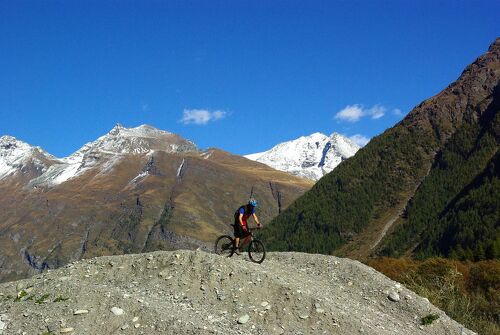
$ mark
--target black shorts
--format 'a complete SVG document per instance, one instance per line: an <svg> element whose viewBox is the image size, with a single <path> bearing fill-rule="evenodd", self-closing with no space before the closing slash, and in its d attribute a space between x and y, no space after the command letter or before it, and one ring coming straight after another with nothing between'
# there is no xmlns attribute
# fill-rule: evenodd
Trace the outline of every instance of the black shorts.
<svg viewBox="0 0 500 335"><path fill-rule="evenodd" d="M249 232L247 230L246 233L240 223L235 221L234 226L234 236L237 238L244 238L248 236L249 234Z"/></svg>

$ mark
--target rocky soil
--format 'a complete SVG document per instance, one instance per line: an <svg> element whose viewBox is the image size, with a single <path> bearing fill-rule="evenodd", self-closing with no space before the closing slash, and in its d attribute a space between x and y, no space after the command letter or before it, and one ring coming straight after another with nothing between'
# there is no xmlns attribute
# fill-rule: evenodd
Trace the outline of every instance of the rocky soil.
<svg viewBox="0 0 500 335"><path fill-rule="evenodd" d="M329 256L294 253L269 253L262 265L251 263L244 254L227 258L199 251L178 251L96 258L75 262L57 270L52 270L28 279L0 284L0 334L230 334L463 334L475 334L450 318L423 298L374 270L356 261ZM439 317L429 325L422 325L422 318L432 314Z"/></svg>

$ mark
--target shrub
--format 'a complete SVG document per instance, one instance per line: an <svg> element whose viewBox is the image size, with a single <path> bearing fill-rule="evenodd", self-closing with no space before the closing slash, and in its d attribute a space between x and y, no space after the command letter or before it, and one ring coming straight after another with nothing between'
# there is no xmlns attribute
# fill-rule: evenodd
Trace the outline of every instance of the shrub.
<svg viewBox="0 0 500 335"><path fill-rule="evenodd" d="M436 320L439 319L439 316L435 314L430 314L426 316L421 318L421 324L424 325L429 325Z"/></svg>

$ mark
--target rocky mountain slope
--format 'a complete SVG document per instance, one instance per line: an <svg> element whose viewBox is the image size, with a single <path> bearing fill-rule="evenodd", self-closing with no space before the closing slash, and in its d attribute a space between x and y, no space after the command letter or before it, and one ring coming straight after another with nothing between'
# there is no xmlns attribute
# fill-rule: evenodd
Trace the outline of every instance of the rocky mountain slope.
<svg viewBox="0 0 500 335"><path fill-rule="evenodd" d="M0 139L0 181L10 179L16 174L18 181L27 181L37 177L46 172L50 166L58 162L56 158L39 147L34 147L11 136L2 136Z"/></svg>
<svg viewBox="0 0 500 335"><path fill-rule="evenodd" d="M107 134L93 142L87 144L68 158L57 159L44 152L9 137L3 137L0 149L0 166L9 166L0 181L0 255L0 281L23 277L46 269L59 267L71 261L95 256L181 248L195 248L211 243L217 235L230 229L234 211L253 194L261 203L258 213L265 224L311 186L311 182L270 168L262 164L215 149L201 151L193 143L173 134L147 126L127 129L119 125Z"/></svg>
<svg viewBox="0 0 500 335"><path fill-rule="evenodd" d="M56 185L83 174L90 169L98 167L103 173L113 168L114 164L118 163L121 159L125 159L128 155L151 154L155 151L159 151L171 153L192 152L198 151L195 144L182 138L177 135L145 125L128 129L118 124L109 133L90 143L85 144L82 148L68 157L59 160L59 164L54 164L38 178L34 179L30 181L30 186L48 185L49 186Z"/></svg>
<svg viewBox="0 0 500 335"><path fill-rule="evenodd" d="M286 172L313 180L319 180L321 177L330 172L343 161L352 156L359 150L359 146L347 138L337 133L327 136L321 133L315 133L308 136L303 136L297 139L279 144L265 152L246 155L246 158L260 162L278 170Z"/></svg>
<svg viewBox="0 0 500 335"><path fill-rule="evenodd" d="M496 154L500 145L499 109L500 101L500 37L492 44L487 52L467 67L458 79L437 95L419 104L399 123L373 139L352 158L342 163L332 172L324 177L309 191L273 221L266 230L267 236L275 249L341 254L361 258L380 253L390 255L416 254L422 257L441 255L469 259L494 258L500 256L500 246L498 220L500 216L499 187L497 171L498 158ZM488 183L489 187L481 187L483 182Z"/></svg>
<svg viewBox="0 0 500 335"><path fill-rule="evenodd" d="M29 279L0 284L0 334L242 334L402 334L465 335L474 333L451 319L425 299L374 270L358 262L329 256L294 253L273 253L260 265L249 262L245 256L227 258L199 251L176 251L122 256L104 257L74 262L58 270L46 272ZM438 319L427 325L422 325L422 319L432 315Z"/></svg>

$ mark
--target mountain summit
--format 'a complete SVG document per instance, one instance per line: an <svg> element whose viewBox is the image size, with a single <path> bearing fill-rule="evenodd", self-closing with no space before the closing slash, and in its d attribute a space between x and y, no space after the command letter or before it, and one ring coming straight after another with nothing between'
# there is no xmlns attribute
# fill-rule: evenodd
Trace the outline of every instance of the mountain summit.
<svg viewBox="0 0 500 335"><path fill-rule="evenodd" d="M319 180L321 177L330 172L339 164L346 159L352 156L359 150L359 146L347 138L337 133L334 133L328 136L318 132L307 136L303 136L294 140L281 143L269 150L264 152L246 155L246 158L260 162L278 170L314 180Z"/></svg>
<svg viewBox="0 0 500 335"><path fill-rule="evenodd" d="M47 171L37 178L31 181L31 186L46 185L57 185L77 176L82 174L92 168L100 166L103 173L108 171L119 161L128 155L147 154L151 154L156 151L161 151L170 153L191 152L196 152L198 149L195 144L175 134L146 125L142 125L135 128L126 128L118 123L110 132L94 141L86 144L76 152L69 156L58 160L57 164L52 165Z"/></svg>
<svg viewBox="0 0 500 335"><path fill-rule="evenodd" d="M148 125L144 125L134 128L124 128L121 124L117 124L110 132L93 142L87 144L73 155L83 152L96 152L116 154L141 154L150 152L154 150L169 152L174 152L197 151L196 145L190 141L186 140L175 134L152 127Z"/></svg>

